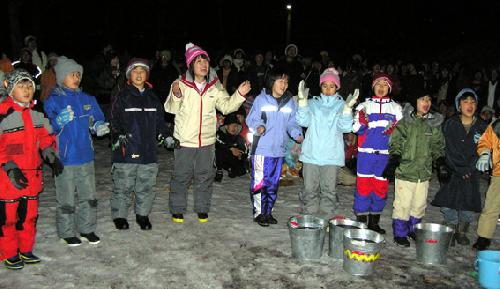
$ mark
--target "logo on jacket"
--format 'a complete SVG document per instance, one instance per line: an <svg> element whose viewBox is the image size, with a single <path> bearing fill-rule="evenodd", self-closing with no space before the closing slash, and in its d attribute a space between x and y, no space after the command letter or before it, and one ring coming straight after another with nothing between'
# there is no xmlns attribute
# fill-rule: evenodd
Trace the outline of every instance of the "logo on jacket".
<svg viewBox="0 0 500 289"><path fill-rule="evenodd" d="M131 157L133 159L138 158L141 156L137 154L132 154Z"/></svg>
<svg viewBox="0 0 500 289"><path fill-rule="evenodd" d="M87 111L91 109L93 107L89 104L87 104L83 106L83 109Z"/></svg>

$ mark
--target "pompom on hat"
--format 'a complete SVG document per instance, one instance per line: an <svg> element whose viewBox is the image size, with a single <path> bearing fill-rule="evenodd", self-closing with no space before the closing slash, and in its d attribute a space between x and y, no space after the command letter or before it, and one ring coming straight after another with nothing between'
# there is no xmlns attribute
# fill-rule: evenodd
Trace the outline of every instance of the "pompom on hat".
<svg viewBox="0 0 500 289"><path fill-rule="evenodd" d="M323 82L327 81L331 81L335 83L337 89L340 89L340 81L339 74L336 70L335 68L328 68L324 70L324 71L320 76L320 86Z"/></svg>
<svg viewBox="0 0 500 289"><path fill-rule="evenodd" d="M210 60L208 53L200 47L192 43L188 43L187 45L186 43L186 53L185 51L186 64L187 68L195 58L200 55L204 55L208 58L209 62Z"/></svg>

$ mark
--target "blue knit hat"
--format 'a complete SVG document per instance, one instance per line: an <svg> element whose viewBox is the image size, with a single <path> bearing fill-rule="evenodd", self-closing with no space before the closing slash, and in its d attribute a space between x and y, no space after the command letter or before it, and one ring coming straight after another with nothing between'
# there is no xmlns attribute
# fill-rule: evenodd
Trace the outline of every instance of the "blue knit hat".
<svg viewBox="0 0 500 289"><path fill-rule="evenodd" d="M474 97L476 102L478 102L478 97L474 90L470 88L464 88L458 93L455 99L455 102L456 110L459 111L460 101L470 96L472 96Z"/></svg>

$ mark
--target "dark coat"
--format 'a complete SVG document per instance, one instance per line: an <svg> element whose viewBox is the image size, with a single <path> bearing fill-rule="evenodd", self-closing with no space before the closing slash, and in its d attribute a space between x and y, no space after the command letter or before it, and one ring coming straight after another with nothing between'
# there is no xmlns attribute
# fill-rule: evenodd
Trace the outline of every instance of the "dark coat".
<svg viewBox="0 0 500 289"><path fill-rule="evenodd" d="M487 124L477 116L468 134L462 124L459 115L455 115L447 120L443 126L443 132L446 144L445 151L446 162L452 173L449 181L442 185L431 204L434 206L452 208L452 209L479 212L481 211L481 196L479 190L479 173L475 167L478 157L476 150L479 139L486 129ZM461 178L467 174L471 174L471 178L466 179Z"/></svg>

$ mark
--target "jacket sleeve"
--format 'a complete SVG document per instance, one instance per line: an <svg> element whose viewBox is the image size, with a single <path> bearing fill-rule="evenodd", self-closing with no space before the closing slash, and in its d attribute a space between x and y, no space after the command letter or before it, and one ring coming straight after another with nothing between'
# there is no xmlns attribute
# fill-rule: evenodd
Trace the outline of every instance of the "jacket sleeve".
<svg viewBox="0 0 500 289"><path fill-rule="evenodd" d="M494 133L491 125L490 124L479 140L477 148L477 154L480 155L485 151L489 151L490 152L492 151L494 147L493 142L494 137Z"/></svg>
<svg viewBox="0 0 500 289"><path fill-rule="evenodd" d="M49 97L44 103L44 110L49 120L52 127L54 133L57 134L60 132L61 128L57 123L56 119L58 115L60 110L58 106L55 102L53 97Z"/></svg>
<svg viewBox="0 0 500 289"><path fill-rule="evenodd" d="M395 155L402 156L403 154L404 145L407 139L407 133L406 129L407 127L404 122L399 122L396 126L394 132L390 135L389 148L389 152L391 155Z"/></svg>
<svg viewBox="0 0 500 289"><path fill-rule="evenodd" d="M115 101L113 103L111 109L111 117L110 121L111 127L111 132L112 138L116 138L118 135L122 135L126 133L124 126L123 128L124 121L123 123L124 114L123 116L124 111L123 96L121 91L117 96Z"/></svg>
<svg viewBox="0 0 500 289"><path fill-rule="evenodd" d="M94 96L89 96L90 100L92 104L92 114L94 121L94 123L98 121L105 121L104 115L101 109Z"/></svg>
<svg viewBox="0 0 500 289"><path fill-rule="evenodd" d="M312 113L310 106L311 105L306 105L308 106L299 106L299 107L297 111L296 118L297 124L303 127L309 127L311 123Z"/></svg>
<svg viewBox="0 0 500 289"><path fill-rule="evenodd" d="M302 128L297 124L296 117L297 108L294 100L290 100L290 104L292 109L292 111L289 118L288 119L287 127L287 131L294 140L295 140L300 136L302 135Z"/></svg>
<svg viewBox="0 0 500 289"><path fill-rule="evenodd" d="M183 97L186 97L185 93L186 87L180 80L181 79L176 79L171 85L170 91L164 104L164 111L172 114L176 114L179 112L183 99ZM175 96L172 91L172 86L175 81L179 81L179 87L181 91L182 95L180 98Z"/></svg>
<svg viewBox="0 0 500 289"><path fill-rule="evenodd" d="M342 105L341 105L338 113L339 117L338 121L337 122L337 130L343 133L348 133L352 131L353 127L353 120L352 113L346 114L343 113L343 108L346 102L342 101Z"/></svg>
<svg viewBox="0 0 500 289"><path fill-rule="evenodd" d="M262 102L260 97L256 97L254 101L249 113L246 119L246 123L248 127L252 133L256 133L257 127L261 126L265 127L265 124L263 118L262 120L261 102Z"/></svg>
<svg viewBox="0 0 500 289"><path fill-rule="evenodd" d="M39 141L39 148L42 150L47 149L45 148L52 147L57 152L57 148L55 136L52 134L52 128L48 119L42 116L43 120L43 127L41 128L36 129L37 133L37 137Z"/></svg>
<svg viewBox="0 0 500 289"><path fill-rule="evenodd" d="M432 158L433 160L437 160L439 158L444 156L445 146L445 140L442 131L438 128L434 128L433 130L433 134L431 142L431 152Z"/></svg>
<svg viewBox="0 0 500 289"><path fill-rule="evenodd" d="M215 85L217 90L216 100L215 105L216 109L220 111L222 114L226 115L237 110L245 100L245 97L240 94L237 89L232 96L229 96L226 90L221 86L223 85L218 80Z"/></svg>
<svg viewBox="0 0 500 289"><path fill-rule="evenodd" d="M364 125L364 120L359 118L365 117L363 115L363 113L366 117L368 116L365 107L362 103L357 106L355 110L354 123L352 129L353 133L363 134L368 127L365 123Z"/></svg>

